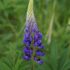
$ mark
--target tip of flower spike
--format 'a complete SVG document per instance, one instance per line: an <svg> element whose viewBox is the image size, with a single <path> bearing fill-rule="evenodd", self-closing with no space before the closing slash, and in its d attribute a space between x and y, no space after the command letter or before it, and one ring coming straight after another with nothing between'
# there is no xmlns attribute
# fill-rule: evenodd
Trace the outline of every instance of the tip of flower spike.
<svg viewBox="0 0 70 70"><path fill-rule="evenodd" d="M25 32L29 32L27 31L33 32L38 31L38 29L35 18L33 8L33 0L29 0L28 10L27 10L26 23L26 27Z"/></svg>
<svg viewBox="0 0 70 70"><path fill-rule="evenodd" d="M32 17L34 17L33 10L33 0L30 0L29 3L27 13L27 20Z"/></svg>

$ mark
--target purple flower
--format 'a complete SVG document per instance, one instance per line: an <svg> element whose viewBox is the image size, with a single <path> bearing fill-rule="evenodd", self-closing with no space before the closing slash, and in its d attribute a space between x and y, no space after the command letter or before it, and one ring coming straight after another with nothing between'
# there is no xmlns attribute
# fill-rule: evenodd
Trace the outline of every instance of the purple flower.
<svg viewBox="0 0 70 70"><path fill-rule="evenodd" d="M37 50L36 53L37 56L44 56L45 55L44 52L40 51L41 50Z"/></svg>
<svg viewBox="0 0 70 70"><path fill-rule="evenodd" d="M27 31L24 35L24 37L28 39L30 37L30 33L28 32Z"/></svg>
<svg viewBox="0 0 70 70"><path fill-rule="evenodd" d="M25 47L24 50L23 50L25 54L27 54L32 55L33 51L33 50L28 47Z"/></svg>
<svg viewBox="0 0 70 70"><path fill-rule="evenodd" d="M27 31L24 35L24 40L23 41L26 46L30 46L30 45L32 41L32 37L29 32L27 34Z"/></svg>
<svg viewBox="0 0 70 70"><path fill-rule="evenodd" d="M43 45L39 45L38 48L40 49L44 49L44 46Z"/></svg>
<svg viewBox="0 0 70 70"><path fill-rule="evenodd" d="M42 41L40 40L37 41L38 46L41 45Z"/></svg>
<svg viewBox="0 0 70 70"><path fill-rule="evenodd" d="M41 48L43 51L44 46L42 44L42 34L39 30L37 26L36 22L33 11L31 4L32 6L32 4L29 3L30 8L28 7L27 17L26 20L26 24L24 36L23 42L25 46L23 50L24 54L24 57L22 57L26 60L29 60L34 57L34 61L35 61L40 64L44 63L43 62L41 59L41 57L45 55L44 52L41 51ZM33 3L31 1L33 0L30 0L31 3ZM31 11L28 10L32 9L31 10ZM39 55L40 58L38 58ZM35 57L36 55L36 59Z"/></svg>
<svg viewBox="0 0 70 70"><path fill-rule="evenodd" d="M28 60L32 59L31 58L30 56L26 55L23 57L23 59Z"/></svg>
<svg viewBox="0 0 70 70"><path fill-rule="evenodd" d="M42 34L39 32L38 32L34 34L34 41L41 40L42 38Z"/></svg>
<svg viewBox="0 0 70 70"><path fill-rule="evenodd" d="M43 60L38 60L37 63L39 64L43 64Z"/></svg>
<svg viewBox="0 0 70 70"><path fill-rule="evenodd" d="M34 60L39 64L43 64L43 60L39 59L41 58L34 57Z"/></svg>

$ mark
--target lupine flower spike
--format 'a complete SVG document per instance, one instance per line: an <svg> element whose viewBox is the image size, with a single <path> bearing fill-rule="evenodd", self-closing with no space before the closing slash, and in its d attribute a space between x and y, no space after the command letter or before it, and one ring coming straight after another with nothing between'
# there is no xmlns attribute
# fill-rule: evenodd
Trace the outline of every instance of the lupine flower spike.
<svg viewBox="0 0 70 70"><path fill-rule="evenodd" d="M39 30L36 23L33 11L33 0L30 0L29 2L27 14L26 19L26 25L25 29L24 40L23 41L25 46L24 46L23 50L24 54L23 59L27 60L27 61L32 59L39 64L43 64L43 59L42 61L41 56L44 56L45 55L43 51L44 47L42 44L42 35Z"/></svg>

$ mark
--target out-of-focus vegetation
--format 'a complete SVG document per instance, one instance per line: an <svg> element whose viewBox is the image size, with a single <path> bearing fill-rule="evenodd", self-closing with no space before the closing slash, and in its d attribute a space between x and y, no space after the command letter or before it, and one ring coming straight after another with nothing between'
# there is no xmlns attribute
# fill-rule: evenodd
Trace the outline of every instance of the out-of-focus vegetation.
<svg viewBox="0 0 70 70"><path fill-rule="evenodd" d="M46 56L43 59L45 63L43 65L39 65L35 63L34 70L70 70L70 0L34 0L34 11L37 22L37 24L39 28L43 35L43 44L44 42ZM23 51L22 53L23 45L22 41L23 39L23 35L25 23L27 8L29 0L0 0L0 70L31 70L32 64L31 62L25 61L22 59L22 55Z"/></svg>

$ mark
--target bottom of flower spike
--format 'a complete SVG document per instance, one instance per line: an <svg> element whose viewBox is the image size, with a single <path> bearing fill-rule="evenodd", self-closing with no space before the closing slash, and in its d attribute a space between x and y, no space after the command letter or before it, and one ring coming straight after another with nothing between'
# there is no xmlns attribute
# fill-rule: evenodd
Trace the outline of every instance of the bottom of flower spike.
<svg viewBox="0 0 70 70"><path fill-rule="evenodd" d="M34 57L34 60L39 64L43 64L44 63L43 60L39 59L36 57Z"/></svg>
<svg viewBox="0 0 70 70"><path fill-rule="evenodd" d="M41 58L34 57L34 61L38 63L39 64L43 64L44 63L43 60L39 59ZM25 55L23 58L24 60L28 61L32 58L29 56Z"/></svg>

